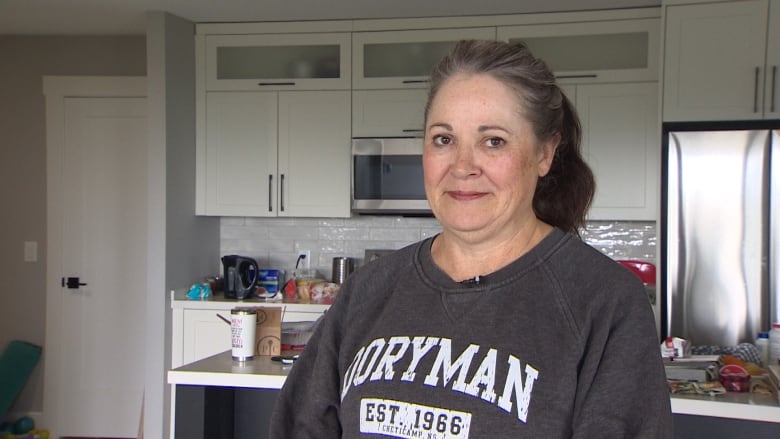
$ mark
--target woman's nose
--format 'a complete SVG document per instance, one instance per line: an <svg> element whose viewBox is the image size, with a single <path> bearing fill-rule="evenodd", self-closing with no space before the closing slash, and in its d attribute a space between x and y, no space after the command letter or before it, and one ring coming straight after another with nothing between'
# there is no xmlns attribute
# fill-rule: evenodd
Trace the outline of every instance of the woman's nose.
<svg viewBox="0 0 780 439"><path fill-rule="evenodd" d="M460 146L456 152L455 160L452 167L453 174L458 177L464 177L478 174L479 170L475 158L474 149L466 146Z"/></svg>

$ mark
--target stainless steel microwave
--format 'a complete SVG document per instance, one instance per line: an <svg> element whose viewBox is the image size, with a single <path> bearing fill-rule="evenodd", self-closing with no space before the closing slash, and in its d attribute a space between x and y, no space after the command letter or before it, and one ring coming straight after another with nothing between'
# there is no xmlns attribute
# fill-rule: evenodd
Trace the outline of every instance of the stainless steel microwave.
<svg viewBox="0 0 780 439"><path fill-rule="evenodd" d="M377 139L357 138L352 140L352 211L365 214L390 214L431 216L430 207L426 199L423 180L422 158L423 138L387 138Z"/></svg>

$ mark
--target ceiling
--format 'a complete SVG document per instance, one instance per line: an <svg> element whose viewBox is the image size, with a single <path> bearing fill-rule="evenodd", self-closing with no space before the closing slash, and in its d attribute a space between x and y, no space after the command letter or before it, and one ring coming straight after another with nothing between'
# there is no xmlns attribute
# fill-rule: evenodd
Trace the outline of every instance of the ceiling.
<svg viewBox="0 0 780 439"><path fill-rule="evenodd" d="M278 21L340 19L427 17L470 15L482 15L572 11L659 6L662 0L410 0L162 0L0 0L0 35L112 35L145 34L145 11L164 11L194 22Z"/></svg>

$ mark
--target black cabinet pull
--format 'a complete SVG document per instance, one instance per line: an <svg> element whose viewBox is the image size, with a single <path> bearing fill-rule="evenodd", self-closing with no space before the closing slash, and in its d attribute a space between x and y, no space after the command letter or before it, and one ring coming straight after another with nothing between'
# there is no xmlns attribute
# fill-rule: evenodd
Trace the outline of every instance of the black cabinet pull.
<svg viewBox="0 0 780 439"><path fill-rule="evenodd" d="M776 84L777 80L777 65L772 66L772 79L771 83L770 104L770 112L774 113L775 111Z"/></svg>
<svg viewBox="0 0 780 439"><path fill-rule="evenodd" d="M294 86L297 84L294 82L262 82L258 83L258 86Z"/></svg>
<svg viewBox="0 0 780 439"><path fill-rule="evenodd" d="M758 67L755 67L754 88L754 105L753 112L758 114L759 110L758 104L759 96L759 85L760 67L756 66Z"/></svg>
<svg viewBox="0 0 780 439"><path fill-rule="evenodd" d="M280 178L280 212L284 212L285 209L284 204L284 189L285 175L281 173Z"/></svg>
<svg viewBox="0 0 780 439"><path fill-rule="evenodd" d="M272 202L273 187L273 183L272 181L273 177L272 174L269 174L268 195L269 200L268 203L268 211L271 212L273 211Z"/></svg>
<svg viewBox="0 0 780 439"><path fill-rule="evenodd" d="M556 75L555 78L558 79L579 79L592 78L596 78L599 76L596 74L581 74L579 75Z"/></svg>

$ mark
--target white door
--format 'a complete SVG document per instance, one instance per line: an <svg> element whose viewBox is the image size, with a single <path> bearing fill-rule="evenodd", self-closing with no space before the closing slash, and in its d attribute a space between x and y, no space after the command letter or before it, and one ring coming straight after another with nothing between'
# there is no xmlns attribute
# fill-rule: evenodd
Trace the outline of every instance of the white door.
<svg viewBox="0 0 780 439"><path fill-rule="evenodd" d="M147 142L146 99L142 97L62 97L53 105L47 100L48 167L49 249L47 291L47 335L44 351L45 360L44 419L53 436L135 437L138 432L144 385L144 322L146 271L146 172ZM72 289L57 283L61 278L66 284L69 277L78 277L82 285Z"/></svg>

